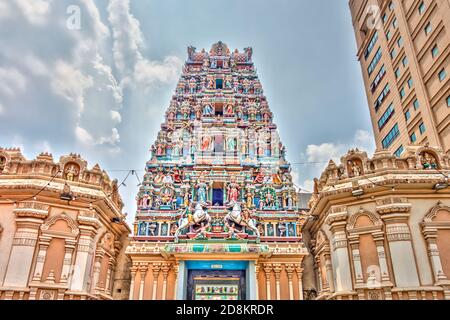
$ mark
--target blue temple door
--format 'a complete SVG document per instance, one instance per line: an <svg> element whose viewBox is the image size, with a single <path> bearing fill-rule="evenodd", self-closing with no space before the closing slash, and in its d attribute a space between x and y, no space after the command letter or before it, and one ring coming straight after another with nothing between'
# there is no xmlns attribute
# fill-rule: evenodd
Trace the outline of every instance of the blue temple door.
<svg viewBox="0 0 450 320"><path fill-rule="evenodd" d="M216 205L223 206L223 189L216 188L218 189L213 189L213 202L212 200L213 205Z"/></svg>

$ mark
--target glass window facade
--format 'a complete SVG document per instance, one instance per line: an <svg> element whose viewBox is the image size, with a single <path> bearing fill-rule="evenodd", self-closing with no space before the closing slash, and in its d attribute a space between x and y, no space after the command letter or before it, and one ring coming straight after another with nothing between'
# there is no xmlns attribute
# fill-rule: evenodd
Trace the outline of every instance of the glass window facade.
<svg viewBox="0 0 450 320"><path fill-rule="evenodd" d="M378 63L381 58L382 54L382 50L383 49L379 48L376 53L370 64L368 68L368 74L371 75Z"/></svg>
<svg viewBox="0 0 450 320"><path fill-rule="evenodd" d="M389 148L396 139L400 134L400 133L397 122L382 141L382 145L385 149Z"/></svg>
<svg viewBox="0 0 450 320"><path fill-rule="evenodd" d="M392 116L394 113L394 111L393 104L391 103L381 117L378 122L378 126L380 130L381 130Z"/></svg>

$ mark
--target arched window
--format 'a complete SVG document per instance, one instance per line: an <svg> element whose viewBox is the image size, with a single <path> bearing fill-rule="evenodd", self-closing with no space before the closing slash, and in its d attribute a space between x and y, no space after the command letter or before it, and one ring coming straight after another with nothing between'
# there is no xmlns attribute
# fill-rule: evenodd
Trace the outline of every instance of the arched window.
<svg viewBox="0 0 450 320"><path fill-rule="evenodd" d="M380 287L382 282L389 280L388 270L385 258L385 241L382 229L383 225L381 218L375 213L361 209L350 216L347 227L349 241L351 248L354 271L355 283L361 285L365 284L369 288Z"/></svg>
<svg viewBox="0 0 450 320"><path fill-rule="evenodd" d="M39 240L39 246L34 273L33 281L53 283L67 283L71 274L71 266L77 237L79 233L78 227L72 218L71 218L64 213L60 215L54 216L46 221L41 227L41 234Z"/></svg>

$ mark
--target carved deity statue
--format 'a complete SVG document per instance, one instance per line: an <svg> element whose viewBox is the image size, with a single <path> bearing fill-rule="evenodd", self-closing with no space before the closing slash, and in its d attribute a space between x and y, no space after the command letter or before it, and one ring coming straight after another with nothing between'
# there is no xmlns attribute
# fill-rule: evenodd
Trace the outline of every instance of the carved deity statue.
<svg viewBox="0 0 450 320"><path fill-rule="evenodd" d="M65 170L66 178L69 181L73 181L78 177L79 171L76 166L75 164L71 164L67 166Z"/></svg>
<svg viewBox="0 0 450 320"><path fill-rule="evenodd" d="M196 191L197 201L200 203L206 203L207 201L208 184L206 183L204 175L202 174L199 178L196 185Z"/></svg>
<svg viewBox="0 0 450 320"><path fill-rule="evenodd" d="M238 201L239 193L240 188L238 183L236 181L236 177L232 175L231 180L227 187L227 198L229 202L236 202Z"/></svg>
<svg viewBox="0 0 450 320"><path fill-rule="evenodd" d="M423 169L437 169L437 163L436 159L433 155L428 152L423 152L420 156L421 166L422 164Z"/></svg>
<svg viewBox="0 0 450 320"><path fill-rule="evenodd" d="M350 169L353 174L354 177L357 177L361 175L361 170L359 166L356 162L356 161L349 160L348 163Z"/></svg>
<svg viewBox="0 0 450 320"><path fill-rule="evenodd" d="M172 177L174 182L177 183L181 183L181 173L178 167L177 166L172 169Z"/></svg>
<svg viewBox="0 0 450 320"><path fill-rule="evenodd" d="M249 208L253 208L254 206L254 186L252 185L248 185L246 189L246 206Z"/></svg>
<svg viewBox="0 0 450 320"><path fill-rule="evenodd" d="M209 104L208 104L204 106L203 111L203 115L208 116L212 116L214 112L213 113L213 109L211 105Z"/></svg>

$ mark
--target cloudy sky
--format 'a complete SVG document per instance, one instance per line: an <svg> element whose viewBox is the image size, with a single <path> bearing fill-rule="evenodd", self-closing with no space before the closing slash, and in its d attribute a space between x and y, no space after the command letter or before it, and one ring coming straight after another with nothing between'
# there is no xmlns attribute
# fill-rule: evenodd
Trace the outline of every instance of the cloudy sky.
<svg viewBox="0 0 450 320"><path fill-rule="evenodd" d="M189 45L209 50L212 43L222 40L232 49L250 46L254 48L254 60L282 139L287 148L297 184L306 190L311 189L311 178L319 176L329 158L337 159L350 148L357 146L373 153L374 146L368 109L359 65L356 58L356 48L347 0L265 0L229 0L224 2L200 0L0 0L0 147L20 147L27 158L31 159L43 151L51 151L56 159L71 152L80 153L92 166L97 162L113 177L122 180L129 169L136 169L141 177L145 163L150 157L149 149L154 140L176 84ZM137 178L131 177L121 191L131 223L134 216Z"/></svg>

